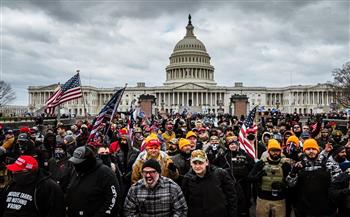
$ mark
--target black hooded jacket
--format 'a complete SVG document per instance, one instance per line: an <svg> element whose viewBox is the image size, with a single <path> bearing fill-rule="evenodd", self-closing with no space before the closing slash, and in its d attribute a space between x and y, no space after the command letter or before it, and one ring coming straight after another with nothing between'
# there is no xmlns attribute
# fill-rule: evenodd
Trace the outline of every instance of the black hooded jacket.
<svg viewBox="0 0 350 217"><path fill-rule="evenodd" d="M95 217L116 216L120 207L121 200L120 199L120 188L115 173L108 167L99 160L97 160L93 167L87 172L83 174L73 176L73 177L67 189L66 202L68 208L67 213L67 217Z"/></svg>

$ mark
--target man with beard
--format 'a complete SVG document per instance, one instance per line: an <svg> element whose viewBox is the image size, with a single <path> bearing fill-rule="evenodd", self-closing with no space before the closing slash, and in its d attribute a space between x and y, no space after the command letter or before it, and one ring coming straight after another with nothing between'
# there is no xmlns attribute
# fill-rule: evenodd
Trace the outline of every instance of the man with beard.
<svg viewBox="0 0 350 217"><path fill-rule="evenodd" d="M118 141L120 148L115 154L117 166L118 167L121 174L122 184L121 182L122 190L122 199L124 200L129 189L131 185L132 166L135 162L139 154L139 150L131 146L131 142L129 136L126 134L120 134L119 140Z"/></svg>
<svg viewBox="0 0 350 217"><path fill-rule="evenodd" d="M168 146L166 153L171 157L177 155L179 153L178 140L179 139L173 138L175 139L171 139L168 143L167 141L167 148Z"/></svg>
<svg viewBox="0 0 350 217"><path fill-rule="evenodd" d="M340 164L344 162L346 159L346 151L344 146L338 146L340 147L336 147L331 153L331 156L327 159L326 166L331 175L332 181L334 181L336 177L340 175L342 171L340 167Z"/></svg>
<svg viewBox="0 0 350 217"><path fill-rule="evenodd" d="M153 159L148 159L142 166L142 178L131 187L126 198L124 205L124 216L131 217L141 216L164 217L183 217L187 216L187 206L186 201L180 187L172 180L166 177L161 176L161 166L157 160Z"/></svg>
<svg viewBox="0 0 350 217"><path fill-rule="evenodd" d="M298 123L294 124L293 129L292 128L294 135L295 135L299 138L301 136L302 130L300 124L296 124Z"/></svg>
<svg viewBox="0 0 350 217"><path fill-rule="evenodd" d="M74 167L77 175L73 177L68 187L66 195L67 215L68 217L89 216L116 216L120 207L121 198L119 193L120 188L116 176L110 168L105 165L99 160L97 160L93 151L87 146L77 147L72 156L69 160L74 164Z"/></svg>
<svg viewBox="0 0 350 217"><path fill-rule="evenodd" d="M317 140L317 142L322 149L324 149L327 143L329 143L330 140L329 133L328 129L325 128L321 130L321 135Z"/></svg>
<svg viewBox="0 0 350 217"><path fill-rule="evenodd" d="M286 216L286 186L285 179L290 171L291 168L289 159L281 156L281 147L279 142L274 139L270 139L268 143L268 158L258 161L254 166L252 170L249 175L250 180L258 183L257 193L258 197L256 203L256 215L260 217L269 217L269 213L271 212L273 217L282 217Z"/></svg>
<svg viewBox="0 0 350 217"><path fill-rule="evenodd" d="M70 181L74 174L74 169L73 164L69 161L67 160L69 159L66 152L66 148L65 145L60 144L62 145L57 145L54 149L53 157L48 160L48 169L51 174L52 174L51 178L55 180L60 186L63 192L66 192L66 190Z"/></svg>
<svg viewBox="0 0 350 217"><path fill-rule="evenodd" d="M0 205L0 216L13 217L23 216L38 217L60 217L65 216L64 197L59 185L55 181L51 179L49 175L39 168L38 163L32 156L22 155L14 163L7 166L7 169L13 173L13 178L2 194Z"/></svg>
<svg viewBox="0 0 350 217"><path fill-rule="evenodd" d="M254 165L254 160L248 156L246 152L241 149L240 148L237 136L230 136L226 138L226 146L227 148L225 152L218 163L220 167L227 170L231 176L235 179L237 183L242 189L244 195L239 195L238 208L238 217L248 217L249 213L251 193L251 184L248 180L248 175Z"/></svg>
<svg viewBox="0 0 350 217"><path fill-rule="evenodd" d="M172 157L172 159L179 172L179 176L177 180L175 181L179 184L183 183L182 182L183 176L189 171L190 167L190 160L192 148L192 145L190 141L186 139L181 138L180 140L179 138L179 153L176 155Z"/></svg>
<svg viewBox="0 0 350 217"><path fill-rule="evenodd" d="M304 155L301 161L297 162L293 167L290 173L287 177L287 182L290 187L295 187L296 194L295 213L297 217L316 216L333 216L335 212L335 208L332 206L329 194L329 189L331 182L331 175L326 166L324 158L320 158L320 149L315 139L309 139L304 141L303 148Z"/></svg>

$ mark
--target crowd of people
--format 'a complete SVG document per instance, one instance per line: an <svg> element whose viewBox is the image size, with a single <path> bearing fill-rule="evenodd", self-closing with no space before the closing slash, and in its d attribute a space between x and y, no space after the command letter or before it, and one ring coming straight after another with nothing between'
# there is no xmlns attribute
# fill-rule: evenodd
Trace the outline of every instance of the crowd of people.
<svg viewBox="0 0 350 217"><path fill-rule="evenodd" d="M118 113L111 123L107 123L91 139L90 134L93 124L86 120L77 120L74 125L68 126L59 123L54 126L39 125L30 127L24 126L19 129L11 129L5 125L0 127L0 216L9 217L25 216L30 217L123 217L254 217L312 217L350 217L350 122L343 126L320 115L312 115L301 121L299 114L283 114L276 112L267 112L254 117L254 127L247 128L243 134L240 130L246 118L227 115L178 114L171 115L161 114L150 117L139 117L132 119L132 115ZM255 150L255 156L246 153L241 139L246 139ZM337 113L337 118L343 117Z"/></svg>

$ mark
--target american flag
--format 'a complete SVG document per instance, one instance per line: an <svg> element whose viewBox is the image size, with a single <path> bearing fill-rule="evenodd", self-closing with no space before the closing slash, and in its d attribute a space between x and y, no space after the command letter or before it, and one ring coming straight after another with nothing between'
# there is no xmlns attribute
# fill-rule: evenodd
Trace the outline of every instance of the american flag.
<svg viewBox="0 0 350 217"><path fill-rule="evenodd" d="M247 130L250 129L257 130L257 125L253 126L253 124L257 108L258 107L254 107L249 113L242 126L239 133L239 138L240 148L244 150L248 155L254 159L256 158L255 148L254 145L250 144L250 142L247 138Z"/></svg>
<svg viewBox="0 0 350 217"><path fill-rule="evenodd" d="M125 87L116 92L109 101L102 109L98 115L97 116L91 131L90 134L88 141L93 141L93 140L98 132L103 132L107 129L102 129L108 127L108 122L111 121L118 106L124 92L125 88Z"/></svg>
<svg viewBox="0 0 350 217"><path fill-rule="evenodd" d="M51 114L53 114L55 107L65 102L82 97L82 94L81 85L79 73L77 73L64 84L63 85L58 87L58 88L45 104L46 106L46 113Z"/></svg>

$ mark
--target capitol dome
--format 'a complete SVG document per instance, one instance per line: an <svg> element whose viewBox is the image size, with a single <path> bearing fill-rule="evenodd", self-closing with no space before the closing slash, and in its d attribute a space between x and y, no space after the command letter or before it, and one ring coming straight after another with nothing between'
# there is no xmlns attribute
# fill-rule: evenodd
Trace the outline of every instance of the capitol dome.
<svg viewBox="0 0 350 217"><path fill-rule="evenodd" d="M170 64L166 68L166 82L163 84L168 85L181 84L190 82L193 83L200 83L206 85L216 85L214 78L214 67L210 65L210 57L206 50L205 45L198 39L196 37L193 32L194 27L191 22L191 17L189 14L189 19L188 24L186 27L186 34L183 39L178 42L175 46L173 52L170 57Z"/></svg>

